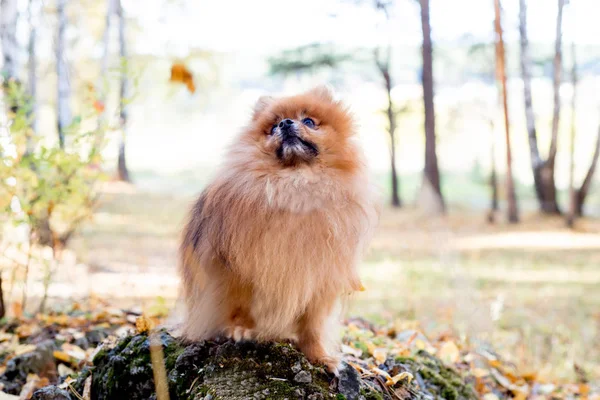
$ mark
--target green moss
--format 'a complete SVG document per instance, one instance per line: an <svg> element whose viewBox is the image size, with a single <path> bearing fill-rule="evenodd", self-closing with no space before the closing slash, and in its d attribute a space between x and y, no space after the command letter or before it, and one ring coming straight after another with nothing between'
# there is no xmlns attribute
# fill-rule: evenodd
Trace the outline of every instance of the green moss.
<svg viewBox="0 0 600 400"><path fill-rule="evenodd" d="M429 368L423 368L420 372L421 376L439 390L439 394L446 400L454 400L458 399L458 393L451 383L446 380L439 374Z"/></svg>
<svg viewBox="0 0 600 400"><path fill-rule="evenodd" d="M336 396L336 400L345 400L347 399L346 396L345 396L342 394L337 394Z"/></svg>
<svg viewBox="0 0 600 400"><path fill-rule="evenodd" d="M382 394L377 392L373 390L368 390L364 388L360 388L360 395L364 397L365 399L366 400L384 400L384 398Z"/></svg>
<svg viewBox="0 0 600 400"><path fill-rule="evenodd" d="M101 348L95 355L92 362L95 364L101 363L106 356L107 355L107 351L105 348Z"/></svg>
<svg viewBox="0 0 600 400"><path fill-rule="evenodd" d="M423 378L429 391L447 400L470 399L476 399L477 397L472 388L463 381L459 373L450 367L443 364L443 362L424 351L420 351L413 357L396 357L395 361L404 365L408 366L412 373L419 373Z"/></svg>

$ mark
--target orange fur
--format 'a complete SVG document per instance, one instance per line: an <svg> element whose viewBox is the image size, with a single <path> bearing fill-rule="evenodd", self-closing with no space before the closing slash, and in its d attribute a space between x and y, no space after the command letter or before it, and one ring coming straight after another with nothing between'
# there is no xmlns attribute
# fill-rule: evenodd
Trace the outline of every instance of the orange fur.
<svg viewBox="0 0 600 400"><path fill-rule="evenodd" d="M197 340L223 334L232 336L236 339L249 338L260 340L295 339L301 349L312 361L325 363L331 370L335 370L337 361L335 349L329 343L327 325L341 296L362 287L355 268L378 217L361 152L353 139L355 128L351 115L343 105L335 100L327 89L317 88L298 96L275 99L263 97L257 102L252 120L232 146L219 175L206 189L192 210L182 239L180 269L186 303L186 317L182 332L187 339ZM276 155L277 147L282 145L281 137L270 134L272 126L286 117L294 120L300 137L316 144L318 156L285 166ZM302 124L302 119L311 117L317 125L313 129Z"/></svg>

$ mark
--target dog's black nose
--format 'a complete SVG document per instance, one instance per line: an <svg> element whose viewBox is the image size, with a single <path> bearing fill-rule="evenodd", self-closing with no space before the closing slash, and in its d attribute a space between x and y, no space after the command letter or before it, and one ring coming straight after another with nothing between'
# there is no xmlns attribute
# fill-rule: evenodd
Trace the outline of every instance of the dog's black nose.
<svg viewBox="0 0 600 400"><path fill-rule="evenodd" d="M293 126L293 120L292 120L288 118L283 120L279 123L279 127L282 128L289 128L292 124Z"/></svg>

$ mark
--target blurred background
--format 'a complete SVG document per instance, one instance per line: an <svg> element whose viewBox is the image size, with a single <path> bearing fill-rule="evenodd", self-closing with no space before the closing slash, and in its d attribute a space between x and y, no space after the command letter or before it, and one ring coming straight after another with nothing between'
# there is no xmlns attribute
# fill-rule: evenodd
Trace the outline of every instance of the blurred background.
<svg viewBox="0 0 600 400"><path fill-rule="evenodd" d="M254 102L261 94L289 95L326 82L353 111L359 124L358 136L386 204L375 239L359 270L367 291L353 295L347 314L379 321L413 322L429 335L451 334L467 342L487 343L524 371L533 370L542 378L558 380L600 379L600 187L596 168L600 152L600 8L598 0L302 0L208 1L196 0L0 0L0 22L2 89L0 96L0 240L1 314L4 318L30 316L72 303L101 300L116 307L169 310L177 301L176 256L179 232L189 205L213 175L227 146L248 120Z"/></svg>

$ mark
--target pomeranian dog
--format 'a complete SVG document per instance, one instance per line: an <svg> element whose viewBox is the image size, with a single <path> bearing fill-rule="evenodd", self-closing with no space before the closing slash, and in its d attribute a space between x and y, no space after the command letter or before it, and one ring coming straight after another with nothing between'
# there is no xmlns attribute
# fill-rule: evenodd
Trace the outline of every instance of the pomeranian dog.
<svg viewBox="0 0 600 400"><path fill-rule="evenodd" d="M354 141L355 127L351 114L326 87L318 87L303 94L283 98L261 97L257 102L250 122L230 148L223 167L192 208L180 245L180 266L186 310L182 333L185 339L198 340L224 335L237 340L269 340L292 339L311 362L324 364L332 373L337 371L338 357L330 323L342 295L363 289L355 268L378 217L375 198L372 193L361 151Z"/></svg>

